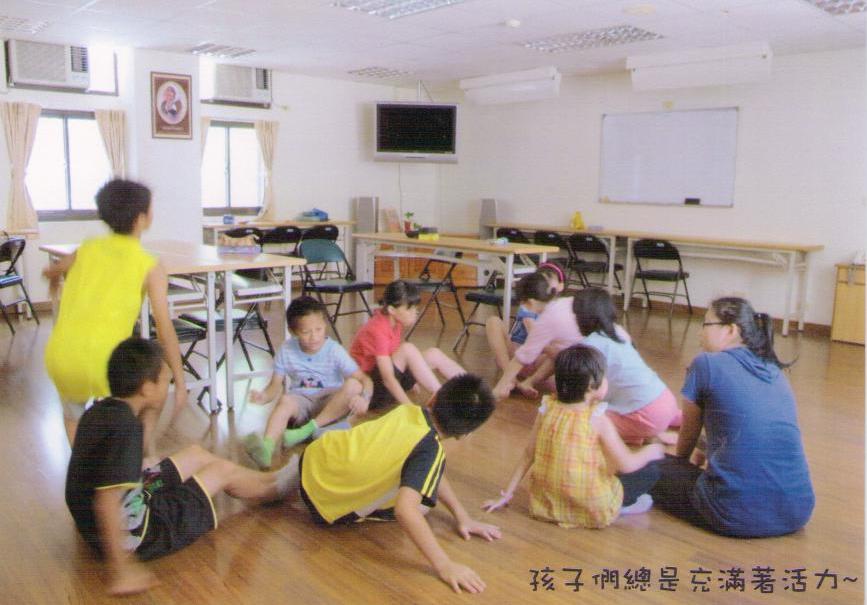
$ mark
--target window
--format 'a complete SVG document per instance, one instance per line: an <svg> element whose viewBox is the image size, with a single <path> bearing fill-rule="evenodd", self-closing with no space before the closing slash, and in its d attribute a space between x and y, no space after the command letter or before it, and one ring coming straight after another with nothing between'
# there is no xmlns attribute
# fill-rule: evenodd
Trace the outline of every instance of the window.
<svg viewBox="0 0 867 605"><path fill-rule="evenodd" d="M256 134L252 124L213 121L209 129L202 164L202 204L205 215L218 215L227 213L242 214L255 214L259 211L264 187L263 169Z"/></svg>
<svg viewBox="0 0 867 605"><path fill-rule="evenodd" d="M34 208L41 220L63 220L74 219L87 220L96 218L95 195L98 190L111 176L110 167L93 113L89 112L71 112L43 111L38 124L33 148L27 171L26 182Z"/></svg>

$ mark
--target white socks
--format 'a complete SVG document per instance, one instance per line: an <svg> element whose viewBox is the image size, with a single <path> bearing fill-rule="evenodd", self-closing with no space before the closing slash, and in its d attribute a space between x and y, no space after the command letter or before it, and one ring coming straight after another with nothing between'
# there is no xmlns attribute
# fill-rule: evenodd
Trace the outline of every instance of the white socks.
<svg viewBox="0 0 867 605"><path fill-rule="evenodd" d="M643 494L638 497L634 503L628 506L623 506L620 511L620 515L642 514L650 510L653 505L652 497L648 494Z"/></svg>

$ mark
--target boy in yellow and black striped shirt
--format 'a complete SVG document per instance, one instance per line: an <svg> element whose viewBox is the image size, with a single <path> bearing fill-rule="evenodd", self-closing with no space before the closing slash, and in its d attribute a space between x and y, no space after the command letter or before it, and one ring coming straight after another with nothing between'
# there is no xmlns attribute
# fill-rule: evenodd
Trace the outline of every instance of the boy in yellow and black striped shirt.
<svg viewBox="0 0 867 605"><path fill-rule="evenodd" d="M460 503L443 475L445 460L441 439L468 434L480 426L493 413L494 401L489 387L477 376L465 374L447 381L435 395L427 409L408 403L400 405L380 418L359 425L348 431L335 431L328 433L308 446L300 461L300 493L315 520L324 524L346 523L370 518L398 520L402 527L435 568L440 578L459 592L462 587L470 592L481 592L485 585L472 569L452 561L439 545L424 517L427 508L434 506L439 498L456 518L458 532L467 540L473 533L491 541L501 536L498 527L473 520Z"/></svg>

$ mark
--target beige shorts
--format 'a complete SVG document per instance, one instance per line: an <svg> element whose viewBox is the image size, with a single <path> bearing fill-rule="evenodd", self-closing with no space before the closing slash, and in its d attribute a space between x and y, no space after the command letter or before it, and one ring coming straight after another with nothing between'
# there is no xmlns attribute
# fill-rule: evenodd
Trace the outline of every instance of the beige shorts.
<svg viewBox="0 0 867 605"><path fill-rule="evenodd" d="M318 414L324 407L328 399L340 389L336 388L319 389L314 395L308 391L296 390L290 390L285 394L294 398L298 406L298 414L293 420L293 424L302 424Z"/></svg>
<svg viewBox="0 0 867 605"><path fill-rule="evenodd" d="M84 402L62 402L64 420L75 422L78 422L85 411L91 407L96 400L92 397Z"/></svg>

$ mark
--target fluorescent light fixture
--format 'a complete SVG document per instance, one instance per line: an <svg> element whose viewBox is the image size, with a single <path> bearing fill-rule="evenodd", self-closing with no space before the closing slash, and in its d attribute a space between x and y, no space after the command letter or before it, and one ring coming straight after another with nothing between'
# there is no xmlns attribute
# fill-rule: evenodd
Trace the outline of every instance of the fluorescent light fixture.
<svg viewBox="0 0 867 605"><path fill-rule="evenodd" d="M767 78L770 74L772 55L770 47L766 42L744 45L695 49L684 51L627 57L626 68L631 71L632 85L635 90L647 90L726 85L754 82Z"/></svg>
<svg viewBox="0 0 867 605"><path fill-rule="evenodd" d="M478 104L498 104L540 100L558 97L560 88L561 75L554 66L460 80L459 86L464 92L468 99Z"/></svg>
<svg viewBox="0 0 867 605"><path fill-rule="evenodd" d="M47 21L35 20L0 15L0 31L35 34L46 28L49 24Z"/></svg>
<svg viewBox="0 0 867 605"><path fill-rule="evenodd" d="M867 8L867 0L806 0L811 4L833 15L841 15L864 12Z"/></svg>
<svg viewBox="0 0 867 605"><path fill-rule="evenodd" d="M333 2L332 6L360 12L389 19L397 19L436 9L450 6L464 2L466 0L338 0Z"/></svg>
<svg viewBox="0 0 867 605"><path fill-rule="evenodd" d="M619 25L610 27L554 36L525 42L520 45L528 48L549 53L553 53L611 46L662 38L662 35L629 25Z"/></svg>
<svg viewBox="0 0 867 605"><path fill-rule="evenodd" d="M369 67L347 71L348 74L361 77L383 79L410 75L411 72L377 66L371 66Z"/></svg>
<svg viewBox="0 0 867 605"><path fill-rule="evenodd" d="M235 58L255 53L254 49L245 48L206 42L191 48L187 51L195 54L205 56L210 56L218 58Z"/></svg>

